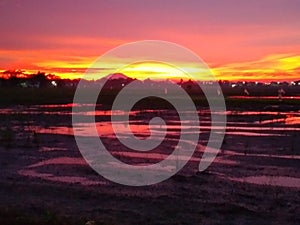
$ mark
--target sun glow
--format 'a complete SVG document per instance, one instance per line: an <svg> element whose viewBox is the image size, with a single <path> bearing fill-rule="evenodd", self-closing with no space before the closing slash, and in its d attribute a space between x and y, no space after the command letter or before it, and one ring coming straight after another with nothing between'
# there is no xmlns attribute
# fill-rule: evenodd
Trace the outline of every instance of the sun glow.
<svg viewBox="0 0 300 225"><path fill-rule="evenodd" d="M226 64L210 65L211 71L215 76L217 80L229 80L236 81L241 80L245 81L256 80L266 81L279 80L293 81L299 79L300 71L300 55L294 54L272 54L259 59L249 61L235 62ZM121 73L132 78L143 80L148 78L158 80L164 80L168 79L173 80L182 80L192 79L191 76L197 78L197 80L211 80L207 74L208 70L202 69L190 62L175 62L171 65L161 62L148 61L146 62L137 62L123 67L122 61L129 59L109 58L107 61L97 64L91 69L89 69L91 73L84 79L91 80L96 80L113 73ZM64 79L75 79L82 78L83 76L97 58L97 56L64 56L59 59L53 59L56 57L50 55L45 59L45 55L37 52L32 52L32 57L25 57L27 52L22 53L17 51L12 52L0 51L3 55L7 55L12 57L16 55L20 55L20 62L13 63L8 61L4 66L0 67L1 72L8 70L22 70L26 74L32 74L38 71L56 75ZM33 63L25 60L30 60L33 56L38 59Z"/></svg>
<svg viewBox="0 0 300 225"><path fill-rule="evenodd" d="M172 65L160 62L155 62L150 61L146 62L138 62L127 66L122 68L117 71L118 73L122 73L132 78L135 78L141 80L149 79L160 80L164 80L168 79L173 80L178 80L182 79L184 80L191 79L191 77L184 71Z"/></svg>
<svg viewBox="0 0 300 225"><path fill-rule="evenodd" d="M270 55L258 60L235 63L228 64L213 68L212 70L218 79L229 80L242 80L246 81L257 80L265 81L280 80L292 81L293 80L299 79L299 71L300 57L299 55L285 54L273 54L275 55Z"/></svg>

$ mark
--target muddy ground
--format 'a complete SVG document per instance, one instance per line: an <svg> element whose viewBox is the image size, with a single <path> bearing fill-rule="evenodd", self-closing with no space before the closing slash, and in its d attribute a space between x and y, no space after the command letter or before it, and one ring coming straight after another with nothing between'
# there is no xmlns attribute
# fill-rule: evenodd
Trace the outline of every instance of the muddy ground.
<svg viewBox="0 0 300 225"><path fill-rule="evenodd" d="M2 108L0 116L1 120L0 173L0 225L27 224L84 224L91 220L98 224L207 224L300 224L300 151L299 147L300 133L298 120L299 112L278 113L266 112L257 113L254 111L243 114L241 109L228 113L227 133L220 152L211 166L204 173L197 172L197 166L208 138L208 130L202 129L198 148L191 161L176 175L160 183L143 187L130 187L110 182L93 171L82 158L72 134L70 107L35 108L25 107ZM103 139L111 148L113 154L126 162L138 163L142 160L126 154L126 150L119 148L115 137L107 135ZM156 150L156 154L148 155L146 163L152 163L158 160L155 156L160 155L163 159L167 143ZM98 117L98 121L106 121L109 113ZM136 115L137 124L145 114L141 112ZM172 121L172 115L166 118ZM176 139L175 135L169 144Z"/></svg>

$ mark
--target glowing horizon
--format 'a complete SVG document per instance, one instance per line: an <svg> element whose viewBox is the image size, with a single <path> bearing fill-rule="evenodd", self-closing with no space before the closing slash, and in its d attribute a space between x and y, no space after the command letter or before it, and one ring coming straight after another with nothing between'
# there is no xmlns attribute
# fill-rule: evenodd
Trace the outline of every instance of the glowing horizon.
<svg viewBox="0 0 300 225"><path fill-rule="evenodd" d="M232 63L210 68L217 80L242 81L289 81L300 80L300 55L283 54L279 55L271 55L258 60L238 63ZM167 80L165 79L178 80L182 79L185 80L190 79L187 74L177 69L162 63L150 63L148 62L131 65L125 68L117 69L119 65L113 62L107 64L108 68L112 67L116 68L116 73L122 73L131 78L135 78L140 80L144 80L149 78L155 80ZM63 79L78 79L82 78L86 70L94 60L83 59L83 61L75 64L71 64L68 62L63 62L53 61L37 63L37 66L28 69L25 67L13 67L6 69L1 67L0 72L3 72L7 70L20 70L25 72L25 74L35 73L38 71L44 72L48 74L53 74ZM97 80L104 76L110 75L105 73L106 68L99 68L102 72L101 76L95 70L95 76L85 78L88 80ZM187 73L195 73L194 69L192 64L180 63ZM199 72L199 78L201 75Z"/></svg>

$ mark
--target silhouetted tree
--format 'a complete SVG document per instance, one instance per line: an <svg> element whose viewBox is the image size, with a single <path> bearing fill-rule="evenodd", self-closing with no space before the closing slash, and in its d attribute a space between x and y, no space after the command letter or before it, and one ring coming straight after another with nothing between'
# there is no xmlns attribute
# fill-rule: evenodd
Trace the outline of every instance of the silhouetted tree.
<svg viewBox="0 0 300 225"><path fill-rule="evenodd" d="M40 72L40 71L36 74L32 75L32 81L36 82L37 84L38 82L40 87L45 87L49 86L49 80L47 78L45 73L44 72Z"/></svg>

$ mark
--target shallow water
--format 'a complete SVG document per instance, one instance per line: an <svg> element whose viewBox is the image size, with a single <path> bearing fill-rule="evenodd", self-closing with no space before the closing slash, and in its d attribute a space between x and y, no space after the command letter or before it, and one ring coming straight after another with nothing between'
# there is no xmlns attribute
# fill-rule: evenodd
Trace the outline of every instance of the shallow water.
<svg viewBox="0 0 300 225"><path fill-rule="evenodd" d="M279 99L278 96L231 96L227 98L236 99ZM300 99L300 96L284 96L282 97L280 98L282 99Z"/></svg>
<svg viewBox="0 0 300 225"><path fill-rule="evenodd" d="M97 185L107 185L108 183L109 182L102 181L98 181L92 180L86 177L74 176L58 176L51 173L40 173L34 170L33 170L23 169L25 170L20 170L18 173L23 176L25 176L33 178L39 178L44 180L58 182L74 184L80 184L84 186Z"/></svg>
<svg viewBox="0 0 300 225"><path fill-rule="evenodd" d="M261 185L278 186L283 187L300 188L300 178L284 176L249 176L251 177L233 178L229 178L234 181L235 181L248 183Z"/></svg>
<svg viewBox="0 0 300 225"><path fill-rule="evenodd" d="M238 149L232 150L232 144L223 149L221 154L214 161L214 165L223 166L238 166L242 163L236 157L242 157L245 159L253 157L262 160L276 159L281 160L300 160L297 150L293 152L276 152L271 149L272 153L266 154L264 148L272 148L272 138L286 138L293 137L296 141L299 136L296 132L300 132L300 112L248 111L244 112L239 110L224 112L229 119L226 129L226 139L230 138L237 141L244 142ZM106 121L111 115L122 116L128 113L123 111L97 110L93 111L94 105L78 105L68 104L66 105L52 105L32 106L28 107L22 106L11 108L4 108L0 110L0 115L9 115L13 114L26 115L31 115L24 128L16 119L12 128L16 133L21 134L34 131L38 134L49 135L56 135L58 140L63 136L73 136L75 130L78 135L85 137L98 137L112 140L110 146L114 150L114 148L118 149L120 144L114 142L116 137L110 121ZM120 118L116 124L117 130L121 135L120 137L126 139L131 132L139 139L147 138L150 134L155 138L159 139L166 129L162 125L148 124L149 119L154 116L164 115L165 119L168 137L169 141L159 148L157 152L151 152L144 154L137 152L121 151L113 151L114 156L128 158L134 161L142 159L146 160L162 160L167 156L168 152L164 152L164 149L172 147L181 133L188 134L197 133L200 135L208 135L210 131L219 132L224 128L218 124L213 126L210 125L210 111L201 109L197 112L201 119L199 127L194 121L179 121L175 119L176 112L163 110L137 110L129 113L131 121L129 129ZM78 183L82 185L103 185L104 180L92 180L87 177L76 176L76 170L72 176L62 175L58 176L50 171L45 173L39 172L39 168L44 168L50 165L61 166L87 166L87 163L81 158L68 156L71 148L67 145L58 145L46 143L48 144L39 146L39 153L55 154L49 158L40 160L19 170L19 174L25 176L38 178L50 181L70 183ZM66 125L63 123L56 125L54 120L50 126L46 121L36 121L34 115L55 115L55 119L61 116L72 116L71 107L77 107L76 113L83 116L90 117L98 116L107 119L103 120L99 119L96 123L97 134L92 134L92 124L84 122L71 125ZM256 176L249 176L246 175L242 178L237 178L227 177L228 180L251 183L272 185L286 187L295 187L299 188L299 178L294 178L283 176L276 176L268 177L263 174ZM246 138L255 138L256 141L266 139L267 147L262 147L261 152L258 145L254 152L248 151L245 154L243 148L254 141ZM206 136L202 137L198 143L187 143L190 144L196 144L198 151L203 152L205 147ZM192 157L189 161L195 163L200 162L200 155ZM186 160L185 156L178 155L175 160ZM281 143L287 144L294 141L291 139L287 139ZM62 156L56 155L59 152L66 154ZM215 114L221 114L222 112L215 112ZM243 121L239 120L243 117Z"/></svg>

